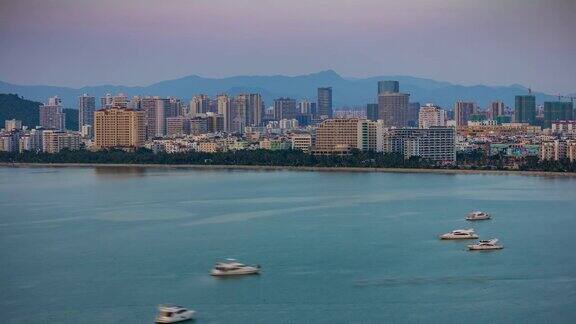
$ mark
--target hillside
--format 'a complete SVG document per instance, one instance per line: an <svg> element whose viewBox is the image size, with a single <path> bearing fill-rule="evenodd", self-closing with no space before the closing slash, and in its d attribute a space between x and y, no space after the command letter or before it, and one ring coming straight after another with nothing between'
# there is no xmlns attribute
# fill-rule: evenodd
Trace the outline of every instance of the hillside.
<svg viewBox="0 0 576 324"><path fill-rule="evenodd" d="M509 106L513 106L515 95L528 93L528 89L520 85L500 86L488 86L484 85L466 86L428 79L408 76L389 75L351 79L342 77L334 71L330 70L311 74L295 76L276 75L272 76L238 76L223 78L209 78L193 75L177 79L164 81L143 87L134 87L106 85L78 88L16 85L0 81L0 92L9 93L18 93L33 100L44 101L51 96L57 95L61 97L65 107L76 108L77 97L85 93L98 97L110 93L114 94L121 92L129 96L142 95L175 96L188 101L194 94L205 93L212 96L224 92L232 94L242 91L247 92L258 92L262 94L267 105L271 105L274 98L288 96L297 99L316 99L316 87L333 86L333 98L335 107L364 105L376 101L377 80L399 80L401 92L411 93L411 101L424 103L431 102L438 104L447 109L451 109L455 101L460 99L473 101L485 108L491 101L502 100ZM556 97L541 93L535 92L537 102L541 103L546 100L554 100Z"/></svg>
<svg viewBox="0 0 576 324"><path fill-rule="evenodd" d="M23 125L33 128L39 124L39 107L41 103L24 99L15 94L0 94L0 128L3 128L5 120L14 119L21 120ZM70 130L78 130L78 111L74 109L64 109L66 116L66 127Z"/></svg>

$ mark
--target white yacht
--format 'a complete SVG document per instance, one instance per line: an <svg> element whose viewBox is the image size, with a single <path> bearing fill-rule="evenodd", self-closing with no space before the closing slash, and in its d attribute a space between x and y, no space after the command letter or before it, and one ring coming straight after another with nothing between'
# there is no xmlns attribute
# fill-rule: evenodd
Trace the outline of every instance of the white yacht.
<svg viewBox="0 0 576 324"><path fill-rule="evenodd" d="M211 271L211 276L228 276L243 275L258 274L261 269L259 265L245 265L240 263L233 259L228 259L224 262L218 262Z"/></svg>
<svg viewBox="0 0 576 324"><path fill-rule="evenodd" d="M488 213L480 211L473 211L466 216L466 220L472 221L479 220L486 220L491 218L491 217Z"/></svg>
<svg viewBox="0 0 576 324"><path fill-rule="evenodd" d="M158 314L155 320L155 323L177 323L192 320L194 316L195 311L187 309L181 306L169 305L160 305L158 308Z"/></svg>
<svg viewBox="0 0 576 324"><path fill-rule="evenodd" d="M471 250L496 250L503 249L503 245L498 245L498 239L492 239L488 240L481 240L477 243L476 244L468 245L468 249Z"/></svg>
<svg viewBox="0 0 576 324"><path fill-rule="evenodd" d="M457 229L445 234L444 234L440 236L440 239L445 240L449 240L468 239L477 239L479 235L475 234L475 233L473 229Z"/></svg>

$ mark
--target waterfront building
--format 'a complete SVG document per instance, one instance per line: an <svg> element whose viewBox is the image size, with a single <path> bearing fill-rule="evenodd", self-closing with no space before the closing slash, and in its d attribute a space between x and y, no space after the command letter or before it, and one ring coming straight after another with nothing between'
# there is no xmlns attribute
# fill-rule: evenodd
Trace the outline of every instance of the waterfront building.
<svg viewBox="0 0 576 324"><path fill-rule="evenodd" d="M472 102L457 101L454 106L454 117L457 126L466 126L469 119L471 115L473 115L475 111L475 104Z"/></svg>
<svg viewBox="0 0 576 324"><path fill-rule="evenodd" d="M564 102L556 101L554 102L544 102L544 111L543 128L551 128L552 122L567 121L574 120L574 111L572 102Z"/></svg>
<svg viewBox="0 0 576 324"><path fill-rule="evenodd" d="M454 164L456 161L455 138L456 136L455 129L451 127L433 127L429 128L398 128L388 129L384 134L384 152L393 153L400 153L406 158L413 156L417 156L426 159L445 164Z"/></svg>
<svg viewBox="0 0 576 324"><path fill-rule="evenodd" d="M431 104L427 104L420 108L418 124L418 128L427 128L441 126L446 126L446 119L447 121L446 111L442 109L438 106Z"/></svg>
<svg viewBox="0 0 576 324"><path fill-rule="evenodd" d="M557 161L562 160L566 158L567 148L567 142L562 140L556 140L552 141L546 141L541 143L540 152L540 160L548 160Z"/></svg>
<svg viewBox="0 0 576 324"><path fill-rule="evenodd" d="M366 115L367 119L372 120L370 121L375 121L379 119L378 112L378 104L375 104L371 103L366 105Z"/></svg>
<svg viewBox="0 0 576 324"><path fill-rule="evenodd" d="M292 148L296 150L300 150L306 153L310 153L315 143L314 142L315 137L311 134L292 134L291 138Z"/></svg>
<svg viewBox="0 0 576 324"><path fill-rule="evenodd" d="M64 130L65 128L65 114L62 107L61 103L61 99L56 96L48 99L48 103L44 104L39 107L39 114L40 126L47 129Z"/></svg>
<svg viewBox="0 0 576 324"><path fill-rule="evenodd" d="M0 132L0 151L9 152L16 152L19 150L20 132L16 130L11 130L13 131L6 131Z"/></svg>
<svg viewBox="0 0 576 324"><path fill-rule="evenodd" d="M4 130L7 132L17 131L22 129L22 121L14 119L10 119L12 120L5 120L5 125Z"/></svg>
<svg viewBox="0 0 576 324"><path fill-rule="evenodd" d="M398 93L399 91L399 82L397 81L388 80L386 81L379 81L378 84L378 95L386 93Z"/></svg>
<svg viewBox="0 0 576 324"><path fill-rule="evenodd" d="M95 136L95 149L118 148L136 148L142 146L146 139L146 112L129 109L115 108L116 107L99 110L95 112L95 126L94 130Z"/></svg>
<svg viewBox="0 0 576 324"><path fill-rule="evenodd" d="M378 115L379 119L383 120L385 127L405 127L407 124L407 113L409 101L409 94L394 92L385 92L378 95Z"/></svg>
<svg viewBox="0 0 576 324"><path fill-rule="evenodd" d="M535 95L515 95L515 100L514 123L527 123L531 125L536 125L536 114Z"/></svg>
<svg viewBox="0 0 576 324"><path fill-rule="evenodd" d="M43 150L43 129L33 129L21 135L19 142L19 151L22 152L26 151L39 152Z"/></svg>
<svg viewBox="0 0 576 324"><path fill-rule="evenodd" d="M79 121L78 125L80 130L85 125L94 126L94 113L96 109L95 101L95 97L91 96L87 94L84 94L78 97L78 109Z"/></svg>
<svg viewBox="0 0 576 324"><path fill-rule="evenodd" d="M359 119L357 134L358 138L358 144L357 149L364 151L372 151L379 152L383 151L384 127L382 120L374 121L369 120L365 119Z"/></svg>
<svg viewBox="0 0 576 324"><path fill-rule="evenodd" d="M314 154L349 154L352 149L358 148L358 136L360 119L356 118L351 118L349 119L326 119L319 124L316 133L316 144L314 150Z"/></svg>
<svg viewBox="0 0 576 324"><path fill-rule="evenodd" d="M297 112L295 99L287 98L279 98L274 100L274 119L279 121L283 119L295 119L298 114Z"/></svg>
<svg viewBox="0 0 576 324"><path fill-rule="evenodd" d="M317 89L317 107L318 115L320 119L332 118L333 116L332 87L321 87Z"/></svg>
<svg viewBox="0 0 576 324"><path fill-rule="evenodd" d="M42 134L43 144L43 152L48 153L58 153L62 150L66 149L71 151L80 149L81 139L79 133L73 133L57 130L44 130Z"/></svg>

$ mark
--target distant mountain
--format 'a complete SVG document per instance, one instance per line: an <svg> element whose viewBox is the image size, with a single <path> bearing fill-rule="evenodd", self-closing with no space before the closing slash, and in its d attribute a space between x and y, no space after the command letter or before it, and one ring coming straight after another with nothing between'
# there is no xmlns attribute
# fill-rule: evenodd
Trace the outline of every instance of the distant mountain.
<svg viewBox="0 0 576 324"><path fill-rule="evenodd" d="M0 128L4 127L5 120L14 119L21 120L23 125L33 128L39 125L39 107L41 103L24 99L15 94L0 94ZM64 109L66 116L66 128L70 130L78 130L78 111L75 109Z"/></svg>
<svg viewBox="0 0 576 324"><path fill-rule="evenodd" d="M376 101L377 80L399 80L401 92L411 93L411 101L424 103L432 102L450 110L456 100L471 100L484 107L494 100L501 100L513 107L515 95L528 93L528 89L520 85L502 86L487 86L483 85L465 86L428 79L394 75L365 78L344 78L332 70L297 76L274 75L270 76L238 76L216 79L192 75L177 79L159 82L145 87L133 87L106 85L78 88L16 85L0 81L0 93L15 93L30 99L45 102L48 97L56 95L61 97L66 107L76 108L77 97L85 92L98 98L108 93L115 94L121 92L129 96L144 95L173 96L188 100L195 94L203 93L213 96L220 93L258 92L262 94L267 105L271 105L274 98L286 96L301 99L315 100L317 87L329 86L333 87L333 99L336 107L364 105ZM554 96L541 93L535 93L538 103L548 100L555 100Z"/></svg>

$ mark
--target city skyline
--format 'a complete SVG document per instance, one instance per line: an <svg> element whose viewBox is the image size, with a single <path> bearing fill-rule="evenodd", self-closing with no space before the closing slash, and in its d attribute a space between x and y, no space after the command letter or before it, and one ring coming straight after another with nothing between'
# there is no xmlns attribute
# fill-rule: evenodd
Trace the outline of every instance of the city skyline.
<svg viewBox="0 0 576 324"><path fill-rule="evenodd" d="M409 75L465 84L507 85L516 83L552 94L575 92L576 75L570 59L576 55L576 45L570 41L570 32L576 29L576 3L567 0L545 1L465 1L413 1L405 3L366 0L358 1L318 1L291 7L285 0L260 2L258 6L248 5L247 1L172 1L168 4L160 1L131 1L119 3L108 1L81 3L66 0L44 1L27 0L23 1L5 1L0 4L0 45L6 49L0 56L0 80L20 84L47 84L77 87L102 84L146 85L156 81L194 74L219 78L234 75L304 74L319 70L334 69L349 77L363 77L375 75Z"/></svg>

